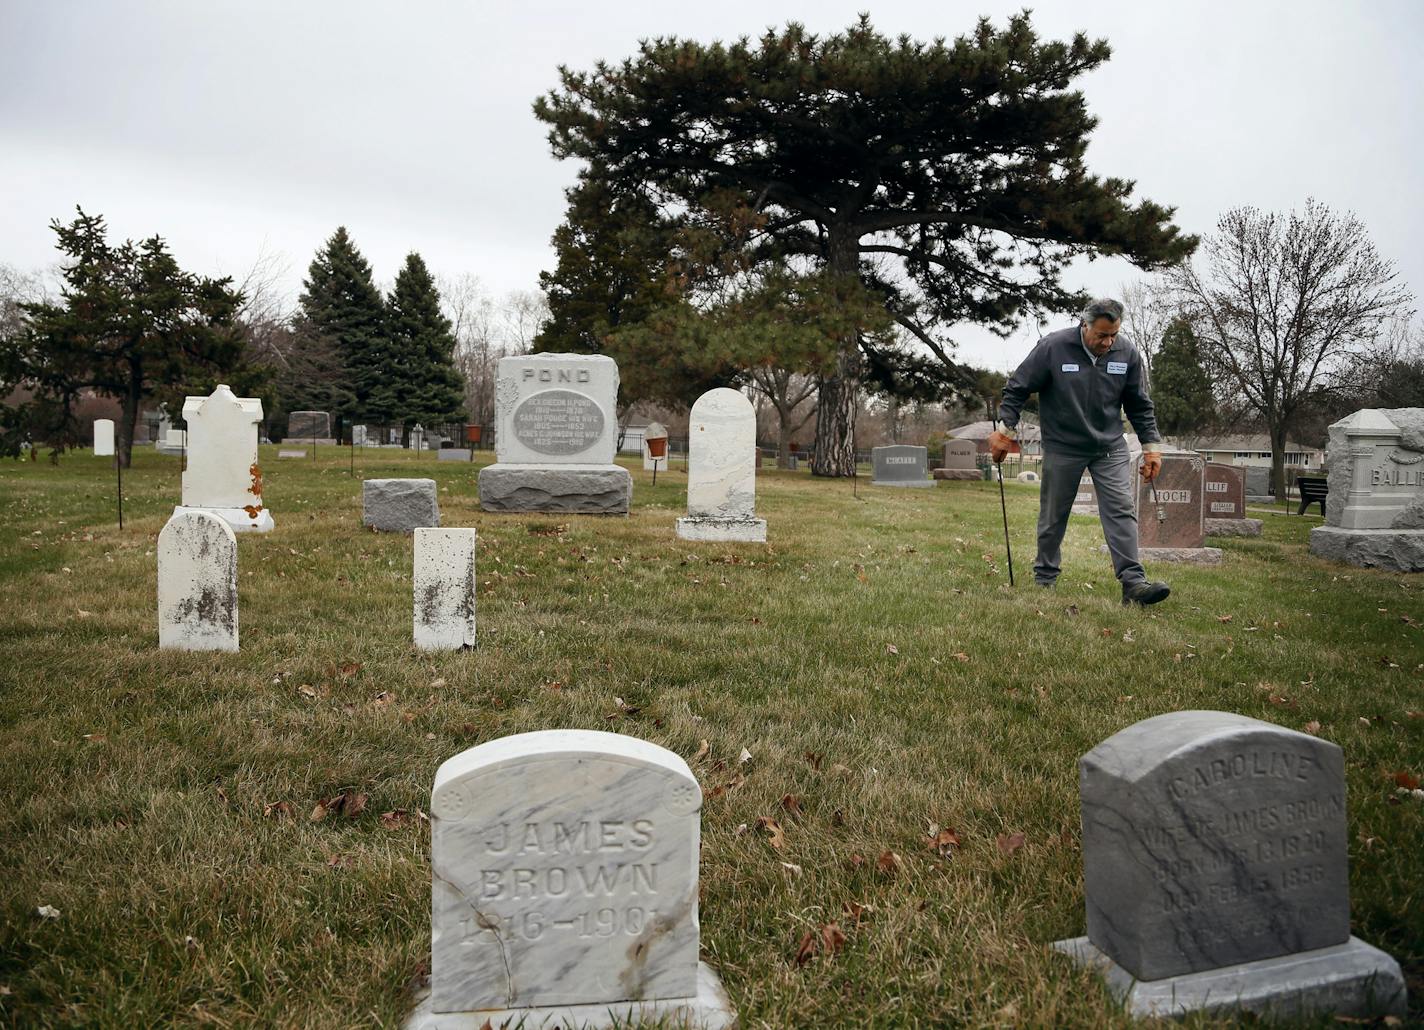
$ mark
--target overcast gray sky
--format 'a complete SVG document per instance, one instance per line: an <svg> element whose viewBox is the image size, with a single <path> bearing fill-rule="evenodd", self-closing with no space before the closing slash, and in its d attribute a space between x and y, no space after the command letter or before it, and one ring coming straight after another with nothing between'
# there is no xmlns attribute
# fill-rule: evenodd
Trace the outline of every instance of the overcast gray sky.
<svg viewBox="0 0 1424 1030"><path fill-rule="evenodd" d="M163 235L186 269L241 276L264 249L285 257L293 296L313 253L339 223L348 226L381 280L392 280L407 251L418 250L438 273L476 273L491 291L535 287L576 168L554 160L530 103L556 85L556 67L627 57L645 35L732 39L795 19L822 33L841 30L866 9L881 32L927 38L962 34L984 13L1000 22L1025 4L1001 2L744 2L391 2L304 0L77 2L0 0L0 262L31 269L55 261L51 218L70 219L76 204L107 217L114 238ZM1099 122L1087 162L1095 173L1136 179L1139 194L1178 208L1178 222L1189 232L1208 233L1224 209L1243 204L1285 211L1312 197L1357 214L1413 291L1424 295L1424 4L1418 0L1314 0L1156 3L1076 0L1038 4L1033 20L1043 37L1065 38L1077 29L1110 40L1114 58L1080 83ZM1008 343L964 328L960 356L999 369L1015 366L1037 333L1028 325ZM1074 283L1108 294L1138 273L1116 259L1075 266Z"/></svg>

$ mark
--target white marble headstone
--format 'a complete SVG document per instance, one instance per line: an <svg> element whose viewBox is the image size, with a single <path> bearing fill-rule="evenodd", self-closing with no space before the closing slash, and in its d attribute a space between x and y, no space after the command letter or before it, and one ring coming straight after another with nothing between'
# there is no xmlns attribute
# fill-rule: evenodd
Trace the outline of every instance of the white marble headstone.
<svg viewBox="0 0 1424 1030"><path fill-rule="evenodd" d="M237 547L235 535L226 521L207 511L181 509L171 517L159 535L157 552L159 645L161 649L238 651Z"/></svg>
<svg viewBox="0 0 1424 1030"><path fill-rule="evenodd" d="M456 650L476 644L476 530L472 528L422 528L414 528L414 643L419 650Z"/></svg>
<svg viewBox="0 0 1424 1030"><path fill-rule="evenodd" d="M98 419L93 423L94 443L94 456L113 456L115 452L115 422L110 419Z"/></svg>
<svg viewBox="0 0 1424 1030"><path fill-rule="evenodd" d="M207 510L221 517L235 530L264 532L273 529L273 520L263 503L261 470L258 461L258 425L264 416L260 398L237 398L227 385L220 385L207 397L190 396L185 401L183 415L188 427L187 467L182 476L182 507Z"/></svg>
<svg viewBox="0 0 1424 1030"><path fill-rule="evenodd" d="M433 889L431 982L433 1011L439 1013L695 997L698 985L698 871L701 789L683 759L664 748L635 738L598 731L556 730L509 736L475 747L448 760L437 770L431 804Z"/></svg>
<svg viewBox="0 0 1424 1030"><path fill-rule="evenodd" d="M689 539L766 541L766 523L755 515L756 418L751 402L737 390L718 388L703 394L692 407L689 425L688 473L688 516L677 521L677 536Z"/></svg>

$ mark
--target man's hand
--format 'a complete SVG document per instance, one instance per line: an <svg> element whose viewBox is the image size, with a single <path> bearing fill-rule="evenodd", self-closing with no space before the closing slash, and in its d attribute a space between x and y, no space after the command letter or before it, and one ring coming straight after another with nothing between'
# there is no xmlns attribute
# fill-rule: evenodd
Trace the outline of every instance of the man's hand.
<svg viewBox="0 0 1424 1030"><path fill-rule="evenodd" d="M1142 461L1141 474L1145 481L1150 482L1154 480L1160 472L1162 464L1162 458L1160 452L1144 452Z"/></svg>
<svg viewBox="0 0 1424 1030"><path fill-rule="evenodd" d="M1006 435L996 430L991 433L987 439L990 449L991 460L996 464L1001 463L1008 454L1019 452L1018 444Z"/></svg>

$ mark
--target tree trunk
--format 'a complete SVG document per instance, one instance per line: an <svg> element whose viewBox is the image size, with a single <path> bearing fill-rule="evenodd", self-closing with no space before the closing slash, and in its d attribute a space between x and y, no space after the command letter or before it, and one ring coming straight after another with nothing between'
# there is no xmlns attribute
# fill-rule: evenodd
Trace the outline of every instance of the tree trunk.
<svg viewBox="0 0 1424 1030"><path fill-rule="evenodd" d="M119 460L122 467L127 468L131 467L132 449L141 403L141 378L135 376L122 400L122 416L119 437Z"/></svg>
<svg viewBox="0 0 1424 1030"><path fill-rule="evenodd" d="M1271 445L1271 478L1277 501L1285 501L1287 497L1285 486L1285 455L1286 427L1282 425L1270 424L1269 429L1269 434Z"/></svg>
<svg viewBox="0 0 1424 1030"><path fill-rule="evenodd" d="M777 462L777 469L789 469L790 445L792 433L791 424L792 412L778 406L777 411L779 420Z"/></svg>
<svg viewBox="0 0 1424 1030"><path fill-rule="evenodd" d="M861 370L859 334L852 328L838 339L838 354L836 374L822 379L820 385L813 459L811 465L812 475L830 477L849 477L855 474L854 436ZM859 241L841 226L829 226L828 268L837 276L858 276Z"/></svg>

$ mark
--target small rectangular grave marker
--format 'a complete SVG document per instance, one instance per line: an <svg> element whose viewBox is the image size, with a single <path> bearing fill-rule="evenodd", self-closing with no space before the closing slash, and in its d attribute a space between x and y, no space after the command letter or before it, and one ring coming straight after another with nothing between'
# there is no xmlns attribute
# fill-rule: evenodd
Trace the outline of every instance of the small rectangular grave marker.
<svg viewBox="0 0 1424 1030"><path fill-rule="evenodd" d="M94 456L113 456L115 452L115 423L110 419L98 419L93 423L94 441Z"/></svg>
<svg viewBox="0 0 1424 1030"><path fill-rule="evenodd" d="M475 568L476 530L469 528L415 528L414 535L413 590L414 594L414 645L421 650L456 650L476 646L476 581Z"/></svg>
<svg viewBox="0 0 1424 1030"><path fill-rule="evenodd" d="M224 519L202 509L179 509L168 521L159 535L157 550L159 649L202 651L211 650L238 651L237 544L232 528Z"/></svg>

